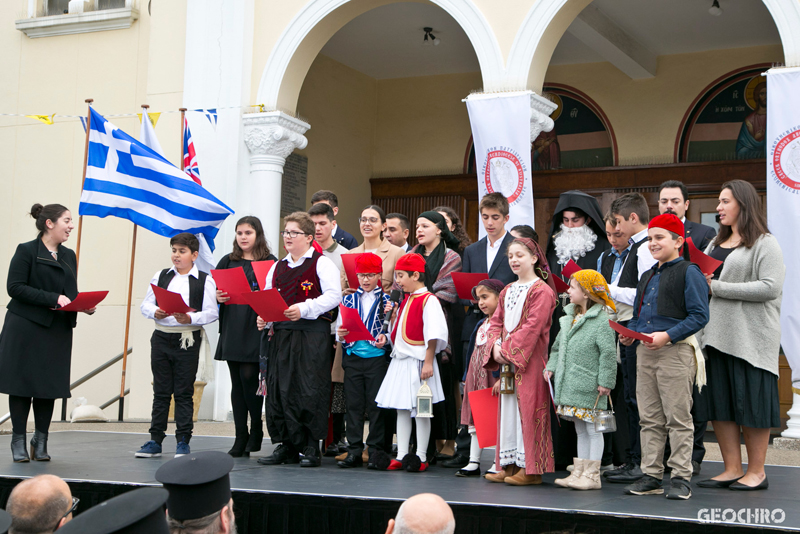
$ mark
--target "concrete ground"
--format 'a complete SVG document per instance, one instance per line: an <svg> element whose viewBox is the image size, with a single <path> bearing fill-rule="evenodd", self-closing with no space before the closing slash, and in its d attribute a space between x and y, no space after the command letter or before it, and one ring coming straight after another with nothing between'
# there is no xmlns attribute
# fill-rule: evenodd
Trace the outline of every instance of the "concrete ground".
<svg viewBox="0 0 800 534"><path fill-rule="evenodd" d="M54 422L51 426L51 431L68 430L82 430L112 432L148 433L149 422L141 421L137 422L81 423L58 423ZM234 426L232 422L217 422L201 421L194 424L194 435L221 436L234 436ZM767 454L766 463L772 465L800 466L800 451L778 449L770 445ZM717 443L709 440L706 444L706 460L715 461L721 461L722 459ZM0 428L0 433L10 433L10 422L6 422ZM167 434L174 435L175 427L174 423L170 423ZM742 455L745 463L747 459L745 447L742 445ZM34 431L30 422L28 432Z"/></svg>

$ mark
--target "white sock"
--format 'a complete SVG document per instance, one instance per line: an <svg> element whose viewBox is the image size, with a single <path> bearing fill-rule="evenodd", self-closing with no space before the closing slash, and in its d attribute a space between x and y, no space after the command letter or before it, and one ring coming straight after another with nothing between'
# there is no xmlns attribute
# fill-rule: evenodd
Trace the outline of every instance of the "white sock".
<svg viewBox="0 0 800 534"><path fill-rule="evenodd" d="M416 453L422 463L427 462L427 456L426 454L430 436L431 428L431 420L428 418L415 418L417 437L417 451Z"/></svg>
<svg viewBox="0 0 800 534"><path fill-rule="evenodd" d="M397 421L396 425L397 443L398 452L397 453L397 460L400 461L408 454L410 438L412 429L411 426L411 412L408 410L397 410Z"/></svg>
<svg viewBox="0 0 800 534"><path fill-rule="evenodd" d="M469 459L471 463L480 464L480 459L481 449L479 445L477 437L475 433L471 434L470 455Z"/></svg>
<svg viewBox="0 0 800 534"><path fill-rule="evenodd" d="M470 463L461 470L466 471L471 471L478 470L480 467L479 463L470 461Z"/></svg>

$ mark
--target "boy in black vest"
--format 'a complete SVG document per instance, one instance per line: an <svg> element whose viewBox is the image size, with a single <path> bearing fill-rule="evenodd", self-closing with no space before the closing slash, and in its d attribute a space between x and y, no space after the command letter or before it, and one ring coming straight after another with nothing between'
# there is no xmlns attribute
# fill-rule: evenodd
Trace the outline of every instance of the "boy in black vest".
<svg viewBox="0 0 800 534"><path fill-rule="evenodd" d="M664 472L664 449L668 436L672 451L668 464L671 469L671 487L665 496L669 499L689 499L692 493L689 484L692 474L691 454L693 442L692 391L695 380L705 378L704 361L695 336L708 322L708 291L704 276L696 265L686 261L679 255L684 242L684 224L672 213L657 216L650 222L648 231L650 252L658 263L642 276L637 287L633 315L628 325L631 330L650 336L653 342L642 341L637 349L637 402L639 409L642 454L641 467L644 476L625 488L625 493L633 495L664 494L661 482ZM620 343L629 347L635 340L620 335Z"/></svg>
<svg viewBox="0 0 800 534"><path fill-rule="evenodd" d="M148 287L146 296L141 305L141 311L144 317L155 320L155 330L151 339L151 367L153 375L153 400L150 432L151 438L135 453L136 457L160 457L167 426L170 399L174 396L177 447L176 458L190 453L189 443L193 427L193 394L201 347L204 343L204 331L201 326L216 321L219 315L216 297L216 284L208 274L198 270L194 263L198 256L199 242L194 234L182 233L170 238L172 267L156 273L150 283L181 295L184 301L197 311L184 314L178 313L168 314L158 306L152 287Z"/></svg>
<svg viewBox="0 0 800 534"><path fill-rule="evenodd" d="M615 221L615 230L628 238L629 245L627 256L616 279L609 281L610 296L617 305L622 304L621 311L625 312L625 306L633 306L637 285L643 274L649 270L655 262L647 246L648 234L649 208L646 200L640 193L629 193L621 196L612 203L610 212ZM621 366L623 381L623 393L627 410L630 450L626 464L619 469L606 471L604 475L610 482L631 483L642 477L640 466L641 456L640 431L638 409L636 398L637 384L637 358L636 353L638 341L629 347L620 346Z"/></svg>

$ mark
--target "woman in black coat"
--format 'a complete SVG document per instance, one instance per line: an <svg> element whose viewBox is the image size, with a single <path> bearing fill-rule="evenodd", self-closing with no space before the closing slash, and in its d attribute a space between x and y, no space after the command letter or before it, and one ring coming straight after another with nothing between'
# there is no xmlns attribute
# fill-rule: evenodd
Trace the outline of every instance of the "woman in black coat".
<svg viewBox="0 0 800 534"><path fill-rule="evenodd" d="M55 308L66 306L78 295L76 253L62 245L68 239L73 227L71 212L63 205L53 204L45 206L34 204L30 214L35 219L39 235L35 240L18 245L10 264L7 283L7 292L11 298L0 337L0 393L8 394L13 433L11 445L14 462L28 462L30 458L26 449L26 425L32 403L34 411L35 433L30 443L33 460L49 461L50 457L47 453L47 440L55 399L71 397L69 389L72 339L77 313L56 311Z"/></svg>
<svg viewBox="0 0 800 534"><path fill-rule="evenodd" d="M257 315L249 305L225 304L231 296L217 289L217 299L220 304L219 323L219 337L215 359L227 361L232 384L231 400L236 437L233 447L227 452L235 458L260 450L263 438L262 415L263 398L257 394L259 383L259 361L261 334L256 325ZM232 252L222 258L218 264L217 269L242 267L253 291L260 287L252 266L253 261L278 260L270 252L260 220L253 216L245 216L237 222ZM248 412L250 416L250 431L247 426Z"/></svg>

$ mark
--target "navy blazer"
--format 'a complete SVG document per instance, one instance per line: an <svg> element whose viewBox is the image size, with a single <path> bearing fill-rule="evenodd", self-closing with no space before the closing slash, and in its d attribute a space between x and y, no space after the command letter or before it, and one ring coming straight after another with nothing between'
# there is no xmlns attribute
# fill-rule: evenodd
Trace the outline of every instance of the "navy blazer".
<svg viewBox="0 0 800 534"><path fill-rule="evenodd" d="M351 250L355 248L359 245L356 239L349 233L345 231L337 224L333 233L332 237L338 244L342 245L345 249Z"/></svg>
<svg viewBox="0 0 800 534"><path fill-rule="evenodd" d="M76 257L74 252L60 244L57 249L58 261L54 259L39 237L38 238L32 241L19 244L9 266L7 285L7 291L11 299L7 306L7 311L49 328L56 313L67 313L74 328L77 316L77 312L62 312L54 311L60 295L65 295L72 300L78 295Z"/></svg>
<svg viewBox="0 0 800 534"><path fill-rule="evenodd" d="M710 243L716 236L716 231L712 228L703 224L690 221L687 218L684 224L685 232L685 238L691 237L694 244L700 251L705 252L705 250ZM683 255L686 260L690 260L688 251L688 247L684 247L684 253Z"/></svg>
<svg viewBox="0 0 800 534"><path fill-rule="evenodd" d="M502 244L491 266L487 266L487 248L488 238L484 237L477 242L470 245L464 250L462 260L462 272L471 273L488 273L488 278L498 279L507 285L515 281L517 277L510 268L505 250L514 238L507 230ZM462 331L462 341L468 342L475 327L483 315L476 306L472 306L469 300L461 300L465 306L471 306L465 319Z"/></svg>

